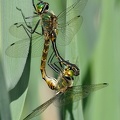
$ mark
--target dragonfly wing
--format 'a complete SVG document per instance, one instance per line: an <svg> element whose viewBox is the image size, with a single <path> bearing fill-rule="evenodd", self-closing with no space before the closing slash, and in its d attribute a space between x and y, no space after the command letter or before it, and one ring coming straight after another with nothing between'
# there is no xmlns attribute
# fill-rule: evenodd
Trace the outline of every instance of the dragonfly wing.
<svg viewBox="0 0 120 120"><path fill-rule="evenodd" d="M65 18L67 20L68 18L68 20L73 18L75 16L81 15L80 14L83 10L85 7L88 0L75 0L74 4L73 4L67 8L62 12L58 15L59 24L60 23L64 23Z"/></svg>
<svg viewBox="0 0 120 120"><path fill-rule="evenodd" d="M24 120L29 120L34 117L37 116L46 110L48 106L57 100L58 100L60 105L63 105L68 104L68 103L77 101L83 98L88 96L91 92L98 90L107 86L109 84L105 83L100 83L102 84L87 85L85 85L81 86L83 85L74 86L69 88L63 93L59 93L55 96L50 99L35 109L34 108L33 112L31 112L28 116L23 119Z"/></svg>
<svg viewBox="0 0 120 120"><path fill-rule="evenodd" d="M25 39L23 40L18 41L14 43L13 43L9 46L8 47L5 52L6 52L6 55L10 57L19 58L26 58L28 54L30 43L30 39ZM42 54L40 54L42 50L40 49L43 49L43 44L44 40L41 40L42 37L36 36L38 37L34 37L32 40L32 52L31 50L32 54L32 57L38 57Z"/></svg>
<svg viewBox="0 0 120 120"><path fill-rule="evenodd" d="M31 112L28 116L23 119L24 120L29 120L34 117L39 115L46 110L48 106L54 102L59 96L61 93L60 93L56 95L41 105L35 109L34 108L33 112Z"/></svg>
<svg viewBox="0 0 120 120"><path fill-rule="evenodd" d="M58 44L62 45L66 45L70 43L70 42L78 31L81 25L81 24L83 20L81 15L80 17L80 14L84 8L88 0L76 0L74 3L58 15L58 28L60 32L59 31L58 37L59 35L61 39L58 41L56 42L60 42Z"/></svg>
<svg viewBox="0 0 120 120"><path fill-rule="evenodd" d="M23 27L21 26L20 28L20 25L22 25L26 26L24 22L18 22L20 23L16 23L10 26L9 31L11 35L17 38L23 39L28 38L28 36L25 31ZM29 22L28 24L30 24Z"/></svg>
<svg viewBox="0 0 120 120"><path fill-rule="evenodd" d="M62 45L68 45L74 37L77 32L78 32L83 21L83 17L81 16L77 16L73 18L72 19L65 23L61 24L58 23L58 32L59 30L58 37L57 35L58 40L56 40L57 44Z"/></svg>
<svg viewBox="0 0 120 120"><path fill-rule="evenodd" d="M32 52L31 50L32 57L41 57L42 55L41 56L44 46L44 37L43 36L39 37L39 35L36 39L32 40Z"/></svg>
<svg viewBox="0 0 120 120"><path fill-rule="evenodd" d="M70 103L73 102L77 101L86 97L92 92L103 88L107 86L109 84L105 83L101 83L101 84L86 85L82 85L74 86L69 88L62 94L61 94L57 100L59 100L57 102L61 105L65 105Z"/></svg>
<svg viewBox="0 0 120 120"><path fill-rule="evenodd" d="M30 41L29 39L25 39L23 40L18 41L14 43L13 43L9 46L8 47L5 52L6 52L6 55L10 57L16 57L14 58L21 57L25 57L23 58L27 57L29 49Z"/></svg>
<svg viewBox="0 0 120 120"><path fill-rule="evenodd" d="M32 34L30 33L31 31L31 29L32 31L37 23L37 21L39 20L34 18L32 22L26 22L29 27L26 26L25 22L19 22L14 24L10 26L9 31L11 35L17 38L23 39L28 38L28 34ZM37 31L40 35L42 33L41 28L42 27L37 27L36 33ZM36 34L33 34L33 36L36 36Z"/></svg>

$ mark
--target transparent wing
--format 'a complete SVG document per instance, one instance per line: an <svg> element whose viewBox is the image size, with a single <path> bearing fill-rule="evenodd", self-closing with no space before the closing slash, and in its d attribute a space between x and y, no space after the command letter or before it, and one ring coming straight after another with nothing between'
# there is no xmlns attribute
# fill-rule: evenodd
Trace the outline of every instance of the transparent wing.
<svg viewBox="0 0 120 120"><path fill-rule="evenodd" d="M57 100L58 101L60 105L65 105L71 103L69 102L74 102L84 98L88 96L91 92L101 89L107 86L109 84L105 83L100 83L102 84L85 85L81 85L75 86L69 88L63 93L59 93L55 96L50 99L35 109L34 109L32 113L31 113L25 118L22 120L28 120L34 117L39 115L46 110L48 106Z"/></svg>
<svg viewBox="0 0 120 120"><path fill-rule="evenodd" d="M82 24L83 20L82 16L76 16L67 22L63 24L59 24L58 22L58 32L57 41L56 39L57 44L62 45L68 45L74 37L76 33L77 33L80 28L81 24Z"/></svg>
<svg viewBox="0 0 120 120"><path fill-rule="evenodd" d="M18 22L20 23L16 23L10 26L9 31L11 35L17 38L23 39L28 38L28 36L25 31L23 27L21 26L22 27L18 27L23 24L25 27L25 23L23 22ZM29 22L28 24L30 24Z"/></svg>
<svg viewBox="0 0 120 120"><path fill-rule="evenodd" d="M28 38L28 34L30 34L31 30L33 30L38 21L39 20L34 18L33 21L34 22L26 22L26 23L25 25L25 22L19 22L14 24L10 26L9 31L11 35L17 38L24 39ZM31 35L35 36L39 34L37 33L41 34L42 32L41 26L38 26L36 30L36 33ZM26 26L26 24L28 25L29 27Z"/></svg>
<svg viewBox="0 0 120 120"><path fill-rule="evenodd" d="M28 116L23 119L24 120L29 120L34 117L37 116L43 112L45 111L43 110L46 110L48 106L54 102L57 98L58 97L62 94L60 93L58 94L47 101L35 109L34 108L33 112L31 112Z"/></svg>
<svg viewBox="0 0 120 120"><path fill-rule="evenodd" d="M101 84L86 85L82 85L74 86L70 88L67 89L64 93L59 96L59 98L57 98L57 101L60 106L63 105L69 104L70 102L74 102L84 98L88 96L90 93L103 88L107 86L109 84L105 83L101 83Z"/></svg>
<svg viewBox="0 0 120 120"><path fill-rule="evenodd" d="M80 15L80 14L83 10L85 7L88 0L75 0L74 4L73 4L67 8L63 11L57 16L60 24L65 22L63 21L66 19L67 20L68 18L68 20L73 18L73 16L77 16Z"/></svg>
<svg viewBox="0 0 120 120"><path fill-rule="evenodd" d="M26 58L28 54L30 43L30 39L25 39L23 40L18 41L14 43L13 43L9 46L8 47L5 52L7 56L17 58ZM42 37L39 36L35 37L31 40L32 44L31 50L32 49L31 51L32 55L32 57L40 57L41 55L41 51L43 50L43 46L44 40Z"/></svg>
<svg viewBox="0 0 120 120"><path fill-rule="evenodd" d="M80 14L84 8L88 0L75 0L74 4L73 4L66 9L57 16L58 18L58 28L60 32L58 34L58 39L61 39L57 41L58 43L58 44L62 45L66 45L70 43L73 38L80 28L81 25L83 20L82 16L80 16Z"/></svg>

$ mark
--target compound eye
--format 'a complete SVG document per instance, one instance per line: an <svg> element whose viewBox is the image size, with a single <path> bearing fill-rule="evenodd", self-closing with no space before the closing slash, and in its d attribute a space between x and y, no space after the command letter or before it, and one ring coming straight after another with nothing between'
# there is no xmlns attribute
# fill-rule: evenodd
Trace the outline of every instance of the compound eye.
<svg viewBox="0 0 120 120"><path fill-rule="evenodd" d="M77 70L73 67L72 70L75 71Z"/></svg>
<svg viewBox="0 0 120 120"><path fill-rule="evenodd" d="M45 10L48 10L49 8L49 4L47 4L45 8Z"/></svg>

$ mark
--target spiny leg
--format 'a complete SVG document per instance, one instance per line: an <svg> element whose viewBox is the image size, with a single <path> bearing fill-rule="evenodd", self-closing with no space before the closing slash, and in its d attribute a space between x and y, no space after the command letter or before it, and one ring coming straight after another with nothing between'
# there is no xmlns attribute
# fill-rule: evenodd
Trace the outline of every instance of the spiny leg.
<svg viewBox="0 0 120 120"><path fill-rule="evenodd" d="M28 24L26 21L26 17L25 16L20 8L16 7L17 10L21 12L23 19L25 23L25 24L28 28L26 28L26 29L30 28L31 30L32 28L32 31L30 32L31 34L36 33L42 35L40 33L36 32L36 30L38 26L40 23L40 19L38 20L34 28L33 28L29 25ZM21 26L24 26L22 23Z"/></svg>
<svg viewBox="0 0 120 120"><path fill-rule="evenodd" d="M36 12L36 8L35 5L34 0L32 0L32 4Z"/></svg>
<svg viewBox="0 0 120 120"><path fill-rule="evenodd" d="M48 64L55 72L59 74L60 72L61 71L62 73L61 69L57 66L55 62L53 64L52 62L55 56L54 52L52 52L52 53L48 60Z"/></svg>
<svg viewBox="0 0 120 120"><path fill-rule="evenodd" d="M56 56L60 62L61 67L63 63L66 67L67 66L73 70L75 76L78 76L79 74L79 69L76 65L71 63L68 61L64 60L60 54L59 53L58 48L57 50L56 40L52 41L53 50L54 50Z"/></svg>

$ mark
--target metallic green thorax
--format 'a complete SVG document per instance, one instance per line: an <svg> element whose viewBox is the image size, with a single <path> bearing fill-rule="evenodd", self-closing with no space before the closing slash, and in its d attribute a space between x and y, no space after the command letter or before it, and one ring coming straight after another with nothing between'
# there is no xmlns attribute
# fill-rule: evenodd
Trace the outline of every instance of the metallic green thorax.
<svg viewBox="0 0 120 120"><path fill-rule="evenodd" d="M52 31L53 29L53 25L54 27L53 23L53 19L54 15L52 13L48 12L47 13L43 13L41 19L42 17L42 26L44 30L47 29L47 31Z"/></svg>

